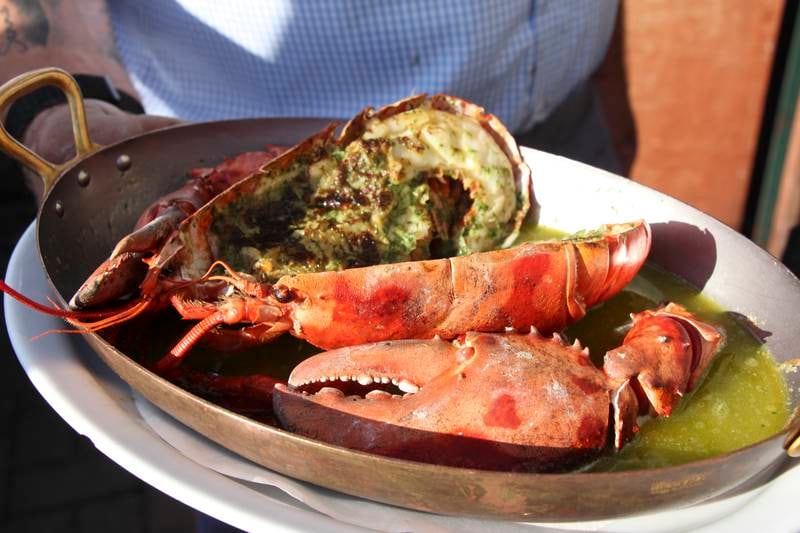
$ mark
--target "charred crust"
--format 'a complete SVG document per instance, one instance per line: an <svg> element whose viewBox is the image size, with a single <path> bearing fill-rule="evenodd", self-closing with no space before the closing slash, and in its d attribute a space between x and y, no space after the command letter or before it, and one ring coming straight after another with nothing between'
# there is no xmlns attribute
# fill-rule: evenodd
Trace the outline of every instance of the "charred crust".
<svg viewBox="0 0 800 533"><path fill-rule="evenodd" d="M394 198L394 195L390 191L386 190L385 191L381 191L378 197L378 204L380 208L385 208L391 205Z"/></svg>
<svg viewBox="0 0 800 533"><path fill-rule="evenodd" d="M348 268L356 268L379 264L381 260L379 245L374 236L368 232L361 232L348 237L348 242L352 250L353 255L344 260L344 265Z"/></svg>

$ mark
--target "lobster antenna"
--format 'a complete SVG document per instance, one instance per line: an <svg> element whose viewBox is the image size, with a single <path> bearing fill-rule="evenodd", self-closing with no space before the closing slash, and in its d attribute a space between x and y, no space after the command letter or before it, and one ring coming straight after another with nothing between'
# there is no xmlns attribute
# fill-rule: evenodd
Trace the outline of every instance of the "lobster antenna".
<svg viewBox="0 0 800 533"><path fill-rule="evenodd" d="M136 302L128 303L119 308L109 309L101 311L76 311L63 309L54 304L50 307L31 299L15 290L2 280L0 280L0 291L4 292L26 306L42 313L64 319L74 321L84 327L90 327L91 323L87 326L83 321L90 321L99 320L99 323L105 323L106 319L129 313L131 310L136 309L140 306L141 302Z"/></svg>

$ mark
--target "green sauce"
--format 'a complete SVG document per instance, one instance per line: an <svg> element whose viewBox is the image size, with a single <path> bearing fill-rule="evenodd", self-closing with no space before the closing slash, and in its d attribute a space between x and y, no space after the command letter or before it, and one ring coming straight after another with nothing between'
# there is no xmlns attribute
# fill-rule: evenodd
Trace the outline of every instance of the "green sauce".
<svg viewBox="0 0 800 533"><path fill-rule="evenodd" d="M520 243L532 241L539 241L556 239L560 239L568 235L565 232L547 227L539 225L526 224L521 227L519 235L516 242Z"/></svg>
<svg viewBox="0 0 800 533"><path fill-rule="evenodd" d="M577 338L588 347L595 363L601 365L605 351L620 345L625 335L630 313L654 307L667 300L680 303L700 318L725 329L726 343L715 358L700 386L683 398L670 417L651 419L643 423L639 434L619 453L610 452L590 467L589 471L613 471L670 466L718 455L755 443L781 431L790 417L789 398L786 383L769 351L764 347L728 313L681 278L646 264L628 287L614 298L590 310L586 317L565 331L570 340ZM563 233L547 228L525 228L519 240L540 240L564 237Z"/></svg>

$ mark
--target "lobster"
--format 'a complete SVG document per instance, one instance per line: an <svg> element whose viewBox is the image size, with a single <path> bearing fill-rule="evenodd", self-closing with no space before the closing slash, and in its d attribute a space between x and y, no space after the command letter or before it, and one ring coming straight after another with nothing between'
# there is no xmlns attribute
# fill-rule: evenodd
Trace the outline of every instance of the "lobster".
<svg viewBox="0 0 800 533"><path fill-rule="evenodd" d="M431 386L478 357L484 366L467 390L456 383L453 388L481 399L491 396L491 388L478 385L496 374L521 376L509 384L510 397L523 407L526 388L552 375L554 383L583 382L585 397L567 394L568 405L585 403L590 431L576 441L571 429L553 440L527 433L521 442L506 442L507 433L488 431L480 423L463 430L474 439L547 451L511 453L526 465L569 464L603 447L600 437L612 424L600 414L616 404L616 445L621 446L635 430L635 413L648 404L664 416L703 371L718 340L712 327L702 324L676 306L653 312L631 331L641 332L609 356L604 373L592 368L584 352L542 339L585 316L587 309L614 296L635 276L649 253L652 232L645 221L609 225L565 239L512 246L531 206L531 174L510 134L498 120L474 104L447 95L418 95L375 111L367 107L337 134L333 125L288 150L244 155L210 171L200 171L179 191L157 201L69 301L72 310L47 310L63 317L83 331L100 331L170 306L184 318L197 322L151 369L208 395L246 392L248 409L262 397L268 401L272 378L233 379L205 376L180 368L186 355L200 340L226 350L268 342L287 332L329 352L300 365L290 381L301 393L280 385L275 387L275 411L289 428L358 449L384 449L405 456L392 430L375 446L366 441L337 440L312 424L326 397L339 395L326 389L313 396L305 394L304 370L351 352L367 355L413 372L416 364L430 368L413 383L401 377L401 389L419 389L418 402L437 404L450 394ZM442 442L452 442L453 425L413 426L387 415L404 407L386 402L386 415L369 423L416 432L434 432ZM540 378L520 361L543 350ZM491 459L487 467L518 467L517 463ZM362 417L355 406L334 416ZM655 364L656 352L670 356L662 366ZM446 461L446 445L430 456ZM407 354L426 353L418 362ZM533 328L530 336L512 333Z"/></svg>
<svg viewBox="0 0 800 533"><path fill-rule="evenodd" d="M187 299L178 289L170 297L173 307L185 318L199 321L155 366L156 371L163 372L179 364L194 344L221 325L249 324L235 333L239 346L267 342L286 332L326 349L391 339L453 338L467 331L501 331L507 328L536 328L544 332L554 332L583 317L589 307L606 300L621 290L638 271L647 255L651 241L650 227L644 222L604 226L590 237L551 242L527 243L512 248L449 258L371 266L338 271L288 275L273 283L260 283L249 275L228 269L225 273L208 277L208 282L217 285L201 287L225 295L221 300L212 302ZM190 295L197 295L198 285L189 285ZM231 342L223 335L222 346Z"/></svg>
<svg viewBox="0 0 800 533"><path fill-rule="evenodd" d="M69 302L77 310L63 314L83 331L100 331L141 314L173 305L184 318L200 321L159 365L160 371L179 359L202 337L223 337L216 345L266 342L288 330L324 348L335 342L367 342L373 337L330 341L306 334L315 328L299 298L321 301L307 284L365 274L374 280L383 279L388 291L374 296L384 301L383 311L397 305L398 287L389 283L397 268L434 268L440 276L449 272L450 256L506 247L515 240L530 205L530 172L510 134L497 119L474 104L446 95L412 97L376 111L368 108L344 126L338 137L333 126L305 140L236 183L182 221L168 237L163 237L173 212L186 213L175 202L158 217L119 242L108 261L99 266ZM93 309L105 307L130 295L134 296L119 310L103 310L99 320ZM218 325L248 323L236 334ZM143 277L129 265L147 265ZM438 263L418 262L430 257L442 257ZM394 335L414 335L400 328ZM430 283L445 289L436 279Z"/></svg>
<svg viewBox="0 0 800 533"><path fill-rule="evenodd" d="M644 222L610 225L576 239L537 244L527 243L511 248L531 204L531 175L512 137L499 120L476 105L447 95L417 95L375 111L368 107L347 124L337 137L333 125L286 151L246 154L215 169L195 171L184 188L157 201L141 216L134 231L119 242L108 260L99 266L69 301L74 310L59 313L83 331L99 331L171 305L186 319L198 322L154 368L161 372L178 364L195 343L204 338L221 348L265 343L286 332L326 349L388 339L454 337L469 330L488 331L535 326L545 332L556 331L581 318L588 307L606 300L631 280L647 256L651 239L649 226ZM199 203L229 183L226 189L198 208Z"/></svg>

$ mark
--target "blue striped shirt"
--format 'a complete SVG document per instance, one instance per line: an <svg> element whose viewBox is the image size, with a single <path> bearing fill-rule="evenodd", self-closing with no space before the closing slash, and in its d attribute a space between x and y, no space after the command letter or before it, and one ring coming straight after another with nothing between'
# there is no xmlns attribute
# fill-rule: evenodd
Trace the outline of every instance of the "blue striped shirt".
<svg viewBox="0 0 800 533"><path fill-rule="evenodd" d="M572 89L587 78L602 60L613 29L618 0L442 0L270 0L108 0L119 52L148 112L197 121L256 116L350 117L366 105L379 106L418 92L445 92L476 102L502 119L512 131L523 131L544 119Z"/></svg>

